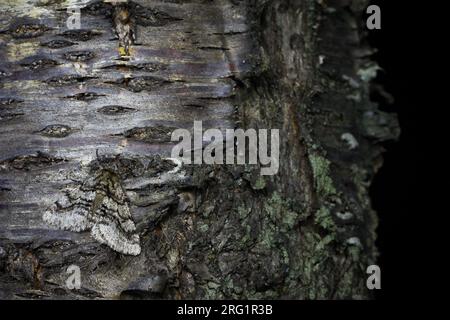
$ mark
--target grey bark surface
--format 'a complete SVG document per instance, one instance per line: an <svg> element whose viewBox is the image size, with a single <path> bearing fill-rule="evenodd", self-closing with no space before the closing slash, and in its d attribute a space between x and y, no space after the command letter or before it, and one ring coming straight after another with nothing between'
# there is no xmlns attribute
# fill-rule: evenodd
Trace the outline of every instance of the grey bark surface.
<svg viewBox="0 0 450 320"><path fill-rule="evenodd" d="M376 215L369 204L368 187L382 160L382 142L399 136L396 118L379 110L369 97L370 81L378 68L370 59L371 49L364 42L364 12L368 1L316 1L308 0L128 1L135 41L129 47L129 58L121 55L117 24L120 19L111 4L93 1L81 10L82 30L68 30L66 26L68 1L56 0L16 1L0 0L0 299L90 299L94 298L199 299L278 299L370 299L366 284L366 267L376 262ZM258 166L184 165L180 168L164 158L170 157L170 134L174 128L192 129L194 120L202 120L204 128L280 128L280 170L276 176L261 176ZM139 236L139 254L125 254L123 248L113 248L89 226L79 232L54 227L43 218L51 208L57 216L75 208L94 214L99 206L129 210L132 229L121 215L113 223L125 237ZM82 288L70 291L65 285L69 265L81 266Z"/></svg>

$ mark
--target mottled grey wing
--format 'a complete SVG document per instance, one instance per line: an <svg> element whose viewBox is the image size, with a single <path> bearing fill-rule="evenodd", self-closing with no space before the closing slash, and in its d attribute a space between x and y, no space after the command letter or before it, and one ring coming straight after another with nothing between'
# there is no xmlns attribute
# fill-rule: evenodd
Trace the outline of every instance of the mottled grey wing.
<svg viewBox="0 0 450 320"><path fill-rule="evenodd" d="M83 191L78 187L69 187L64 190L64 195L44 213L43 220L50 225L59 229L79 232L87 230L91 227L88 215L89 215L89 209L96 193L92 191Z"/></svg>

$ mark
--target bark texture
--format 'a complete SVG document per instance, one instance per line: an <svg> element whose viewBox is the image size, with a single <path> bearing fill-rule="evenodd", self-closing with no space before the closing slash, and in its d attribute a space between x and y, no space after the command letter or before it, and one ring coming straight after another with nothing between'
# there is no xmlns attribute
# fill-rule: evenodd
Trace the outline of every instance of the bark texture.
<svg viewBox="0 0 450 320"><path fill-rule="evenodd" d="M121 8L96 0L81 7L81 30L67 30L67 8L77 1L55 0L16 1L0 0L0 84L0 298L88 299L92 298L203 299L223 298L352 299L371 298L365 284L367 266L376 263L375 231L377 222L369 201L368 187L381 162L382 142L399 136L396 118L379 110L369 99L370 82L378 68L370 59L371 50L364 42L366 0L305 0L129 1ZM276 176L261 176L258 166L181 165L165 159L171 151L170 133L176 128L191 129L194 120L202 120L205 128L280 128L280 170ZM66 287L67 267L74 264L81 268L81 289L71 291Z"/></svg>

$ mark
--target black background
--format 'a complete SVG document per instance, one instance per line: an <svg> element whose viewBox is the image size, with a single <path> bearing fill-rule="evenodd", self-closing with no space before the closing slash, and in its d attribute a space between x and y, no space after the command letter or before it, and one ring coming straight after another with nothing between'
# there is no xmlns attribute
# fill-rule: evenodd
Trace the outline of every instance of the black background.
<svg viewBox="0 0 450 320"><path fill-rule="evenodd" d="M382 30L369 30L369 43L379 51L373 57L384 70L379 72L376 82L381 84L396 99L392 105L375 95L371 98L378 102L382 111L398 113L402 133L398 142L385 143L384 165L376 175L370 190L372 204L379 217L378 237L377 244L380 252L379 263L381 270L381 283L382 289L376 292L376 299L398 299L424 296L419 287L425 275L422 266L424 262L421 253L422 249L418 240L424 235L417 232L419 191L418 172L418 159L420 152L417 145L418 103L417 91L414 86L420 79L422 74L419 53L420 40L427 22L420 18L425 4L418 6L409 1L381 0L371 2L381 7Z"/></svg>

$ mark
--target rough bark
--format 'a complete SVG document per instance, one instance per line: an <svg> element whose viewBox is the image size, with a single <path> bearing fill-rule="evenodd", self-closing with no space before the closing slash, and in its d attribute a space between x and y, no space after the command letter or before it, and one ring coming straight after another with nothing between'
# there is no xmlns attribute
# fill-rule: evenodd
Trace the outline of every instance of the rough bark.
<svg viewBox="0 0 450 320"><path fill-rule="evenodd" d="M378 68L370 59L371 50L364 42L364 10L368 1L317 1L307 0L129 1L127 5L135 38L129 49L118 34L129 29L117 25L123 20L111 5L94 1L82 10L82 31L69 31L66 27L68 1L52 0L20 1L0 0L0 68L1 72L0 139L0 297L9 299L28 298L60 299L65 298L197 298L279 298L310 299L371 298L365 284L367 266L376 262L375 232L376 216L370 206L368 187L381 162L382 142L398 136L397 121L381 111L369 99L370 81ZM202 120L205 128L280 128L280 172L274 176L261 176L256 166L186 165L174 170L174 163L163 159L171 154L170 132L175 128L191 128L194 120ZM92 212L99 204L128 210L140 244L140 253L100 243L89 229L80 232L58 230L42 218L46 212L65 214L75 207ZM66 289L66 268L74 263L82 268L82 289ZM122 221L119 229L132 239Z"/></svg>

